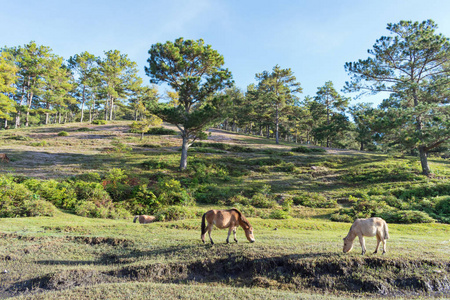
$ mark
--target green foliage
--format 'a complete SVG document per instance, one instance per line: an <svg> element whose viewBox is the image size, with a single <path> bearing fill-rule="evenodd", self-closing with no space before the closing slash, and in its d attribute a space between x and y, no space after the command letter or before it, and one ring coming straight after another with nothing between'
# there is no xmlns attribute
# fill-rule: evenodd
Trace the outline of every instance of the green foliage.
<svg viewBox="0 0 450 300"><path fill-rule="evenodd" d="M33 140L29 137L24 135L13 135L9 137L6 139L21 141L28 141Z"/></svg>
<svg viewBox="0 0 450 300"><path fill-rule="evenodd" d="M6 176L0 176L0 217L21 217L44 216L53 216L57 210L53 204L41 199L39 195L34 193L28 189L25 185L14 182L12 177Z"/></svg>
<svg viewBox="0 0 450 300"><path fill-rule="evenodd" d="M79 175L75 176L74 177L74 181L78 181L95 182L100 182L101 178L99 174L95 172L87 172Z"/></svg>
<svg viewBox="0 0 450 300"><path fill-rule="evenodd" d="M155 216L158 221L170 221L187 219L196 217L196 213L191 210L190 210L186 207L182 206L172 205L173 206L168 206L161 208L156 211Z"/></svg>
<svg viewBox="0 0 450 300"><path fill-rule="evenodd" d="M380 214L379 216L383 218L386 222L395 223L411 224L414 223L430 223L434 222L434 219L430 217L427 213L421 211L403 210L398 210L394 211L388 211Z"/></svg>
<svg viewBox="0 0 450 300"><path fill-rule="evenodd" d="M227 186L219 186L214 183L210 183L212 184L200 185L194 193L194 196L197 202L202 203L212 204L221 203L226 203L225 199L232 197L233 193L232 189Z"/></svg>
<svg viewBox="0 0 450 300"><path fill-rule="evenodd" d="M169 164L161 157L158 159L153 159L145 161L141 164L144 169L150 170L161 169L165 169L169 168Z"/></svg>
<svg viewBox="0 0 450 300"><path fill-rule="evenodd" d="M162 127L154 127L152 128L151 128L146 132L147 134L156 135L177 135L178 133L174 130Z"/></svg>
<svg viewBox="0 0 450 300"><path fill-rule="evenodd" d="M134 215L149 214L153 213L156 210L161 207L161 205L158 199L153 192L148 189L147 185L143 184L143 185L136 186L133 190L133 198L127 201L128 210L131 211Z"/></svg>
<svg viewBox="0 0 450 300"><path fill-rule="evenodd" d="M92 121L91 123L95 125L106 125L107 123L107 121L102 119L98 119L96 120L92 120Z"/></svg>
<svg viewBox="0 0 450 300"><path fill-rule="evenodd" d="M194 204L194 200L190 193L185 189L181 185L180 181L173 179L163 179L158 180L158 192L157 201L163 205L183 205L188 206Z"/></svg>
<svg viewBox="0 0 450 300"><path fill-rule="evenodd" d="M33 217L46 216L50 217L54 216L57 212L58 211L56 207L51 203L47 201L38 199L34 199L32 200L28 200L24 201L23 206L23 210L25 215L29 217Z"/></svg>
<svg viewBox="0 0 450 300"><path fill-rule="evenodd" d="M314 193L305 192L301 193L300 193L293 197L293 203L297 205L301 205L314 208L333 208L338 206L336 200L327 199L326 197L318 193Z"/></svg>
<svg viewBox="0 0 450 300"><path fill-rule="evenodd" d="M252 148L239 146L239 145L230 144L222 143L215 143L199 142L195 142L190 146L192 147L196 147L213 148L226 151L233 152L235 152L250 153L255 151Z"/></svg>
<svg viewBox="0 0 450 300"><path fill-rule="evenodd" d="M76 130L79 132L86 132L95 131L97 130L93 129L87 127L83 127Z"/></svg>
<svg viewBox="0 0 450 300"><path fill-rule="evenodd" d="M62 131L58 133L58 136L69 136L68 132L64 131Z"/></svg>
<svg viewBox="0 0 450 300"><path fill-rule="evenodd" d="M116 140L117 141L112 141L111 144L113 147L112 151L116 153L128 153L132 151L132 147L126 144Z"/></svg>
<svg viewBox="0 0 450 300"><path fill-rule="evenodd" d="M31 146L36 147L44 147L48 146L48 142L44 140L39 142L34 142L30 143Z"/></svg>
<svg viewBox="0 0 450 300"><path fill-rule="evenodd" d="M300 147L292 148L291 150L292 152L303 153L322 153L326 152L326 150L322 148L307 147L303 146L298 146Z"/></svg>
<svg viewBox="0 0 450 300"><path fill-rule="evenodd" d="M291 218L291 217L287 211L277 209L270 212L269 217L271 219L286 219Z"/></svg>
<svg viewBox="0 0 450 300"><path fill-rule="evenodd" d="M26 179L23 183L28 189L38 195L42 198L52 203L57 207L68 209L72 209L74 206L77 200L76 192L71 184L67 182L59 182L55 180L47 180L45 181L33 179Z"/></svg>

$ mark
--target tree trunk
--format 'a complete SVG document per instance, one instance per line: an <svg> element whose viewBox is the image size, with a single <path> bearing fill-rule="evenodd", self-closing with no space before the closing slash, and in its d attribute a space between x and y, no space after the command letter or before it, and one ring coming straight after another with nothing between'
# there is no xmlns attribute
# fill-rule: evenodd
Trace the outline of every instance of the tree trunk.
<svg viewBox="0 0 450 300"><path fill-rule="evenodd" d="M276 144L279 144L279 115L278 104L276 107L276 134L275 132L276 136Z"/></svg>
<svg viewBox="0 0 450 300"><path fill-rule="evenodd" d="M360 145L360 151L364 151L364 144L361 140Z"/></svg>
<svg viewBox="0 0 450 300"><path fill-rule="evenodd" d="M182 132L182 149L181 153L180 168L179 166L180 171L186 170L187 166L188 147L188 138L186 133L184 132Z"/></svg>
<svg viewBox="0 0 450 300"><path fill-rule="evenodd" d="M109 120L112 121L113 119L113 114L114 102L114 98L111 97L110 109L110 113Z"/></svg>
<svg viewBox="0 0 450 300"><path fill-rule="evenodd" d="M422 169L422 174L427 176L431 174L429 167L427 157L427 153L425 150L425 146L419 146L419 155L421 163Z"/></svg>

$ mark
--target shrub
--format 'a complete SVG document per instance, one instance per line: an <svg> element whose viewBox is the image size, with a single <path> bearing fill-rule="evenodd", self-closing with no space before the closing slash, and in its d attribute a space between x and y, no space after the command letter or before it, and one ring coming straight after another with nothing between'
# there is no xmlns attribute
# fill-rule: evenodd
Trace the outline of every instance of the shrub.
<svg viewBox="0 0 450 300"><path fill-rule="evenodd" d="M333 208L338 206L336 200L327 199L326 197L318 193L313 193L303 192L293 197L293 203L297 205L302 205L307 207L318 208Z"/></svg>
<svg viewBox="0 0 450 300"><path fill-rule="evenodd" d="M352 223L354 221L353 218L348 215L344 214L336 213L331 215L330 220L338 222L347 222Z"/></svg>
<svg viewBox="0 0 450 300"><path fill-rule="evenodd" d="M196 216L194 212L190 210L185 207L179 206L168 206L166 207L160 208L160 209L156 211L155 216L158 221L171 221L192 218Z"/></svg>
<svg viewBox="0 0 450 300"><path fill-rule="evenodd" d="M28 200L24 201L23 206L23 210L25 215L29 217L42 216L47 216L51 217L54 216L57 211L57 208L51 203L47 201L38 199L34 199L32 200Z"/></svg>
<svg viewBox="0 0 450 300"><path fill-rule="evenodd" d="M161 157L157 161L156 159L152 159L147 161L145 161L141 164L143 168L148 170L157 169L165 169L169 167L169 166Z"/></svg>
<svg viewBox="0 0 450 300"><path fill-rule="evenodd" d="M74 188L76 192L77 198L78 200L87 201L85 200L90 200L98 202L106 202L110 200L112 200L111 199L110 195L106 192L102 184L94 182L90 182L78 181L74 183Z"/></svg>
<svg viewBox="0 0 450 300"><path fill-rule="evenodd" d="M78 129L76 130L80 132L97 131L95 129L91 129L86 127L83 127Z"/></svg>
<svg viewBox="0 0 450 300"><path fill-rule="evenodd" d="M114 147L110 150L113 152L118 153L128 153L132 151L132 147L119 141L112 141L111 144Z"/></svg>
<svg viewBox="0 0 450 300"><path fill-rule="evenodd" d="M216 204L222 201L223 203L224 199L229 199L232 195L232 191L230 187L226 186L220 186L220 187L216 184L210 184L206 185L203 185L198 188L195 192L195 198L198 202L212 204Z"/></svg>
<svg viewBox="0 0 450 300"><path fill-rule="evenodd" d="M239 195L234 195L234 196L228 199L228 203L224 203L224 204L235 205L237 204L246 205L246 206L250 205L250 199L242 195L238 194Z"/></svg>
<svg viewBox="0 0 450 300"><path fill-rule="evenodd" d="M147 134L158 135L177 135L177 132L171 129L167 129L163 127L155 127L151 128L146 132Z"/></svg>
<svg viewBox="0 0 450 300"><path fill-rule="evenodd" d="M272 208L276 206L276 202L269 196L263 193L255 193L250 200L250 204L255 207L260 208Z"/></svg>
<svg viewBox="0 0 450 300"><path fill-rule="evenodd" d="M58 136L68 136L69 135L66 131L62 131L58 133Z"/></svg>
<svg viewBox="0 0 450 300"><path fill-rule="evenodd" d="M59 182L55 180L48 180L27 179L23 183L27 188L37 194L44 199L52 203L57 207L68 209L72 209L76 202L77 198L75 190L71 184L67 182Z"/></svg>
<svg viewBox="0 0 450 300"><path fill-rule="evenodd" d="M23 185L12 182L2 181L4 182L0 182L0 217L15 217L26 216L26 212L24 211L23 206L25 201L33 200L33 194L35 198L40 196L34 194Z"/></svg>
<svg viewBox="0 0 450 300"><path fill-rule="evenodd" d="M47 141L43 140L45 141L35 142L30 143L31 146L36 147L44 147L48 146L48 145Z"/></svg>
<svg viewBox="0 0 450 300"><path fill-rule="evenodd" d="M158 201L163 205L173 205L177 204L188 205L192 205L194 202L194 200L190 194L181 185L180 181L173 179L160 179L158 182Z"/></svg>
<svg viewBox="0 0 450 300"><path fill-rule="evenodd" d="M301 153L322 153L326 152L326 150L322 148L313 148L302 146L298 146L300 147L292 148L291 151Z"/></svg>
<svg viewBox="0 0 450 300"><path fill-rule="evenodd" d="M95 172L90 172L78 175L77 175L72 178L74 181L78 181L95 182L100 182L101 178L99 174Z"/></svg>
<svg viewBox="0 0 450 300"><path fill-rule="evenodd" d="M281 210L274 210L269 214L269 218L274 219L286 219L291 218L291 217L287 211Z"/></svg>
<svg viewBox="0 0 450 300"><path fill-rule="evenodd" d="M100 119L98 120L92 120L92 121L91 123L95 125L103 125L107 124L107 121L105 120Z"/></svg>
<svg viewBox="0 0 450 300"><path fill-rule="evenodd" d="M394 211L391 211L383 213L380 214L380 218L381 216L386 222L397 223L411 224L412 223L430 223L434 222L434 219L424 212L419 211L405 210L398 210Z"/></svg>

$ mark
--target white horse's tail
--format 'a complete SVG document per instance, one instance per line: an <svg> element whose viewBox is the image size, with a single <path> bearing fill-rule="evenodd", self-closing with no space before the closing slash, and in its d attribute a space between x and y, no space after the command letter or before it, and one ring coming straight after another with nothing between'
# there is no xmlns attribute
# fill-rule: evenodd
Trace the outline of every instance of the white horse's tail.
<svg viewBox="0 0 450 300"><path fill-rule="evenodd" d="M136 219L140 216L135 216L133 220L133 223L136 223Z"/></svg>
<svg viewBox="0 0 450 300"><path fill-rule="evenodd" d="M384 234L384 238L385 240L389 239L388 226L386 222L385 221L383 226Z"/></svg>

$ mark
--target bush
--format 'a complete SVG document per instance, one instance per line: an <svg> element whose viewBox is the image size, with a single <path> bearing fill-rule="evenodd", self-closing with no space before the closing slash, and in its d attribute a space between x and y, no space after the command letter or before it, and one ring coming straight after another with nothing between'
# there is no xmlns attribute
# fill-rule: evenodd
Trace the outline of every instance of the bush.
<svg viewBox="0 0 450 300"><path fill-rule="evenodd" d="M99 174L95 172L89 172L83 174L77 175L72 178L74 181L78 181L95 182L100 182L101 180L101 178Z"/></svg>
<svg viewBox="0 0 450 300"><path fill-rule="evenodd" d="M233 193L230 187L226 186L219 186L216 184L210 184L204 185L199 187L195 192L195 198L199 203L216 204L224 201L224 199L229 199Z"/></svg>
<svg viewBox="0 0 450 300"><path fill-rule="evenodd" d="M42 198L52 203L57 207L68 209L72 209L75 204L77 200L77 196L75 190L71 184L67 182L59 182L55 180L48 180L26 179L23 183L28 189L37 194Z"/></svg>
<svg viewBox="0 0 450 300"><path fill-rule="evenodd" d="M275 207L277 203L272 199L272 197L265 195L267 194L261 193L255 193L250 200L250 204L255 207L260 208L271 208Z"/></svg>
<svg viewBox="0 0 450 300"><path fill-rule="evenodd" d="M348 215L344 214L336 213L334 214L332 214L330 218L331 221L342 222L347 222L352 223L354 221L353 218Z"/></svg>
<svg viewBox="0 0 450 300"><path fill-rule="evenodd" d="M25 215L29 217L43 216L47 216L51 217L55 215L57 211L57 208L51 203L50 202L38 199L34 199L32 200L28 200L24 201L23 206L23 210Z"/></svg>
<svg viewBox="0 0 450 300"><path fill-rule="evenodd" d="M190 205L194 204L194 200L188 191L184 189L181 185L180 181L173 179L160 179L158 182L158 201L163 205L174 205L178 204L185 205Z"/></svg>
<svg viewBox="0 0 450 300"><path fill-rule="evenodd" d="M286 219L291 218L291 217L287 211L281 210L274 210L269 214L269 218L272 219Z"/></svg>
<svg viewBox="0 0 450 300"><path fill-rule="evenodd" d="M322 148L313 148L302 146L298 146L300 147L292 148L291 151L301 153L322 153L326 152L326 150Z"/></svg>
<svg viewBox="0 0 450 300"><path fill-rule="evenodd" d="M76 205L74 209L75 213L80 216L86 217L99 218L110 218L114 219L123 218L128 218L132 216L127 210L122 207L117 207L110 201L102 203L90 201L79 201Z"/></svg>
<svg viewBox="0 0 450 300"><path fill-rule="evenodd" d="M179 206L169 206L161 208L160 209L156 211L155 216L158 221L172 221L184 219L193 218L196 216L194 212L190 210L185 207Z"/></svg>
<svg viewBox="0 0 450 300"><path fill-rule="evenodd" d="M98 119L100 120L93 120L91 123L95 125L103 125L107 124L107 121L105 120Z"/></svg>
<svg viewBox="0 0 450 300"><path fill-rule="evenodd" d="M333 208L338 206L337 202L334 200L329 200L324 196L318 193L313 193L303 192L293 197L293 203L297 205L302 205L307 207L318 208Z"/></svg>
<svg viewBox="0 0 450 300"><path fill-rule="evenodd" d="M66 131L62 131L58 133L58 136L68 136L69 135Z"/></svg>
<svg viewBox="0 0 450 300"><path fill-rule="evenodd" d="M434 222L434 219L430 217L427 213L419 211L405 210L396 210L398 211L393 211L382 213L380 215L386 222L395 223L411 224L412 223L430 223Z"/></svg>
<svg viewBox="0 0 450 300"><path fill-rule="evenodd" d="M141 164L143 168L148 170L159 169L165 169L169 167L168 163L167 163L161 158L157 160L156 159L152 159L147 161L145 161Z"/></svg>
<svg viewBox="0 0 450 300"><path fill-rule="evenodd" d="M152 127L154 128L150 128L146 133L148 134L157 135L176 135L179 134L175 131L171 129L167 129L163 127Z"/></svg>

